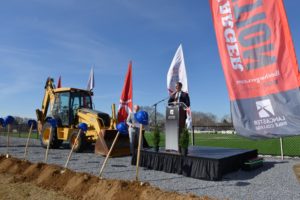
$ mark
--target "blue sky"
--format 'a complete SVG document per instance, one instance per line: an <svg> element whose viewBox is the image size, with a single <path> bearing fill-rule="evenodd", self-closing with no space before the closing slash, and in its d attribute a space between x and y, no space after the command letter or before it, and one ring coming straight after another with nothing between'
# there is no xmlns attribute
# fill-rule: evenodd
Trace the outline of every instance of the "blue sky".
<svg viewBox="0 0 300 200"><path fill-rule="evenodd" d="M210 9L208 0L111 0L107 1L101 0L78 1L72 0L29 0L23 1L11 0L2 2L0 8L0 116L10 115L28 117L35 117L35 109L40 108L44 93L44 86L46 78L50 76L56 79L62 75L62 85L66 87L86 88L90 69L94 65L95 77L94 102L96 109L110 113L110 105L114 103L118 104L129 60L133 60L133 102L145 106L149 106L167 96L166 81L166 74L178 46L182 44L186 63L192 110L216 114L219 118L230 113L228 95L217 47ZM299 10L300 1L292 0L284 0L285 6L294 42L296 52L298 59L300 54L300 14ZM158 109L162 112L166 104L161 102Z"/></svg>

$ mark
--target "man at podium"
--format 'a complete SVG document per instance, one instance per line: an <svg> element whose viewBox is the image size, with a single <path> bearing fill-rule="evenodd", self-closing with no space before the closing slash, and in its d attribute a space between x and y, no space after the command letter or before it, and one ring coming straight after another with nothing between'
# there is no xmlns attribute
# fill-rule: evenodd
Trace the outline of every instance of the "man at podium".
<svg viewBox="0 0 300 200"><path fill-rule="evenodd" d="M173 150L178 151L179 149L179 136L182 132L183 128L184 129L187 116L186 112L186 108L190 106L190 101L188 93L182 91L182 84L181 82L177 82L175 86L176 90L175 92L170 95L168 102L169 106L167 106L166 111L166 122L165 126L166 132L165 138L166 136L165 146L166 150Z"/></svg>
<svg viewBox="0 0 300 200"><path fill-rule="evenodd" d="M190 99L188 93L184 92L180 89L182 89L182 84L181 82L177 82L175 87L176 89L176 91L172 94L171 95L168 101L169 106L170 105L174 105L182 103L184 104L183 106L184 108L189 107L190 107Z"/></svg>

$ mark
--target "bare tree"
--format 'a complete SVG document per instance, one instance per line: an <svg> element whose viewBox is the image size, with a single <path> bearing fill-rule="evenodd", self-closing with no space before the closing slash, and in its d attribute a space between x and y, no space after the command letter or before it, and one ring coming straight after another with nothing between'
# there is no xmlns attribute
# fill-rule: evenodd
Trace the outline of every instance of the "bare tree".
<svg viewBox="0 0 300 200"><path fill-rule="evenodd" d="M211 113L205 113L197 111L193 111L192 114L193 125L198 126L213 126L217 124L217 116Z"/></svg>
<svg viewBox="0 0 300 200"><path fill-rule="evenodd" d="M232 120L231 115L227 114L228 115L224 115L221 119L221 123L225 125L232 125Z"/></svg>
<svg viewBox="0 0 300 200"><path fill-rule="evenodd" d="M149 125L151 126L155 124L155 111L154 107L146 106L141 106L141 110L143 110L147 112L149 117ZM156 112L156 120L157 124L161 125L159 126L164 126L165 121L165 117L161 112L157 111Z"/></svg>

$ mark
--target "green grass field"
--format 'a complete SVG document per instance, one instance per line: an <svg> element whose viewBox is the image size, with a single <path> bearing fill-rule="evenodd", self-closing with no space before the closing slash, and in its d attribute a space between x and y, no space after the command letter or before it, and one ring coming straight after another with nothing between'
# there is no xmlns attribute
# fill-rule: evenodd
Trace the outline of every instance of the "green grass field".
<svg viewBox="0 0 300 200"><path fill-rule="evenodd" d="M203 146L226 147L230 148L253 149L257 149L259 154L270 155L280 155L280 140L278 139L251 140L237 135L215 134L195 134L195 146ZM289 137L283 138L283 151L285 156L300 156L300 136L296 136L294 137ZM147 141L152 147L152 133L148 131L145 135ZM164 146L165 142L165 138L164 134L161 134L160 146Z"/></svg>
<svg viewBox="0 0 300 200"><path fill-rule="evenodd" d="M201 134L195 134L195 146L205 146L226 147L230 148L253 149L257 149L259 154L268 155L280 155L280 140L278 139L251 140L237 135L217 134ZM300 136L296 136L294 137L287 137L283 138L283 151L285 156L300 156ZM150 146L153 146L152 138L153 136L151 132L146 132L145 137ZM13 137L27 138L28 133L10 133L10 136ZM161 133L160 144L161 147L165 146L165 135ZM31 134L31 138L37 139L37 133L35 132ZM0 136L6 136L6 132L0 132Z"/></svg>
<svg viewBox="0 0 300 200"><path fill-rule="evenodd" d="M28 137L28 131L27 133L23 132L21 133L10 133L10 137L28 138L26 137ZM32 132L31 134L31 138L33 139L37 139L39 138L37 132ZM0 136L7 136L7 132L0 132Z"/></svg>

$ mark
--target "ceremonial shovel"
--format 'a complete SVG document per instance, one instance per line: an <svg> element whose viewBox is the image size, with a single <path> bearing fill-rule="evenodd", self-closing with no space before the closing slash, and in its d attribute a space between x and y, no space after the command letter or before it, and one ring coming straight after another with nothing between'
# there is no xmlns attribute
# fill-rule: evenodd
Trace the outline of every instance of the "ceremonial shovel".
<svg viewBox="0 0 300 200"><path fill-rule="evenodd" d="M139 141L138 146L137 158L136 167L136 181L140 180L139 179L139 168L140 158L140 154L142 139L142 135L143 125L148 125L148 113L144 111L140 111L136 113L135 114L134 116L135 118L140 124Z"/></svg>
<svg viewBox="0 0 300 200"><path fill-rule="evenodd" d="M5 120L4 124L7 125L7 143L6 154L6 158L7 158L11 157L9 156L9 152L10 136L9 134L11 126L10 125L14 122L14 118L11 116L7 116L5 119Z"/></svg>
<svg viewBox="0 0 300 200"><path fill-rule="evenodd" d="M125 123L123 122L122 122L117 125L117 129L118 131L116 135L109 151L105 158L104 163L103 163L99 173L99 177L102 178L102 175L104 168L105 167L108 160L112 151L117 140L121 132L121 134L128 134L128 129Z"/></svg>
<svg viewBox="0 0 300 200"><path fill-rule="evenodd" d="M47 149L46 149L44 162L47 163L48 158L48 154L49 150L52 137L52 129L56 127L57 127L57 123L56 120L51 118L50 120L49 118L48 122L51 124L50 131L48 139Z"/></svg>
<svg viewBox="0 0 300 200"><path fill-rule="evenodd" d="M30 126L30 128L27 139L25 147L24 155L24 159L25 161L27 156L28 150L27 152L29 142L31 135L33 129L36 129L37 125L37 124L35 120L29 120L28 122L28 126Z"/></svg>
<svg viewBox="0 0 300 200"><path fill-rule="evenodd" d="M61 173L64 173L68 165L70 159L74 150L76 144L77 144L79 136L80 136L81 131L85 132L85 130L86 132L88 128L87 124L83 123L80 123L78 126L79 129L73 145L72 146L72 147L66 162L64 166L64 170L61 171Z"/></svg>

